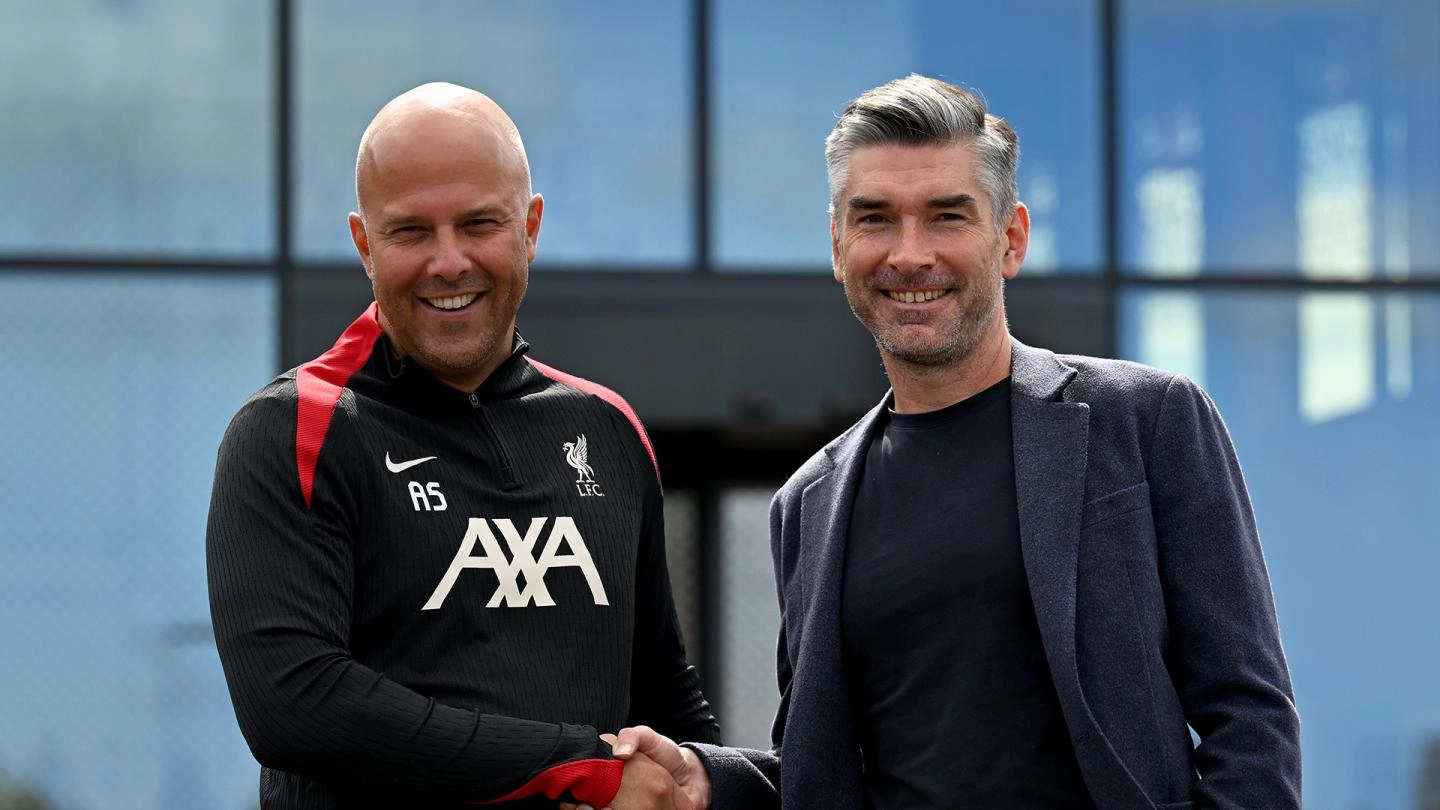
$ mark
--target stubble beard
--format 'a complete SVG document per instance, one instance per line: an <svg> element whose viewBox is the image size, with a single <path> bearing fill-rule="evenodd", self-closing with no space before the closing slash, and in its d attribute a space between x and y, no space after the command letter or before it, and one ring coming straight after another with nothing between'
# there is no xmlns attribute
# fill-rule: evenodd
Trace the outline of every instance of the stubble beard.
<svg viewBox="0 0 1440 810"><path fill-rule="evenodd" d="M852 311L872 335L877 347L883 355L905 365L928 369L952 366L963 363L982 343L1001 313L1000 303L1003 293L1003 279L997 266L976 279L960 279L960 285L951 289L950 295L960 297L961 308L957 316L944 326L936 338L922 343L906 337L907 323L883 320L873 303L874 290L867 285L854 290L848 283L845 288Z"/></svg>
<svg viewBox="0 0 1440 810"><path fill-rule="evenodd" d="M388 310L391 303L372 280L372 289L380 306L380 322L400 355L409 357L434 375L443 379L463 378L474 375L480 370L497 368L513 351L516 314L528 288L528 265L516 281L520 288L511 292L515 300L500 310L509 313L509 318L499 318L503 323L485 323L478 335L467 334L464 327L457 327L454 333L423 333L413 314L401 309L398 318L391 318ZM501 291L492 286L485 295L498 295Z"/></svg>

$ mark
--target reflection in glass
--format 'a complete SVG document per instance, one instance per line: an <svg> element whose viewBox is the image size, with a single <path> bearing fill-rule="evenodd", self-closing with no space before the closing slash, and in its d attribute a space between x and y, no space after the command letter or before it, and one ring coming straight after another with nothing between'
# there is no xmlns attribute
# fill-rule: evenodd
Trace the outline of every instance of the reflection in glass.
<svg viewBox="0 0 1440 810"><path fill-rule="evenodd" d="M1178 291L1152 293L1137 300L1138 333L1137 360L1149 365L1186 375L1203 387L1206 381L1205 322L1202 297L1198 293Z"/></svg>
<svg viewBox="0 0 1440 810"><path fill-rule="evenodd" d="M979 89L992 111L1012 123L1020 135L1022 156L1017 179L1023 200L1032 205L1032 246L1026 273L1095 273L1100 262L1101 231L1099 109L1098 4L1058 0L1034 0L1005 4L965 4L932 0L904 0L879 6L854 0L819 3L775 3L768 0L716 0L711 3L713 24L713 242L716 261L725 271L786 270L828 272L830 264L824 141L847 102L864 90L914 71Z"/></svg>
<svg viewBox="0 0 1440 810"><path fill-rule="evenodd" d="M1269 0L1260 4L1210 0L1120 0L1119 123L1121 250L1126 273L1175 276L1175 264L1156 256L1154 246L1172 234L1187 241L1196 230L1146 215L1147 187L1156 172L1193 170L1200 180L1190 186L1201 192L1203 273L1221 275L1267 275L1343 279L1440 274L1440 155L1440 4L1430 0Z"/></svg>
<svg viewBox="0 0 1440 810"><path fill-rule="evenodd" d="M769 543L769 502L775 489L757 488L737 488L726 491L720 497L719 580L720 595L718 691L714 697L721 713L719 718L727 743L766 750L770 747L770 728L779 700L774 664L775 644L780 621Z"/></svg>
<svg viewBox="0 0 1440 810"><path fill-rule="evenodd" d="M1299 230L1298 262L1301 274L1307 278L1360 280L1372 275L1373 233L1371 218L1376 209L1370 159L1370 117L1363 103L1348 102L1317 111L1305 116L1297 127L1299 160L1296 216Z"/></svg>
<svg viewBox="0 0 1440 810"><path fill-rule="evenodd" d="M4 377L15 382L0 399L0 489L5 521L0 547L0 764L66 808L231 808L255 793L259 770L240 736L210 633L204 555L205 522L216 450L229 419L245 398L275 373L277 321L275 280L261 275L129 274L112 270L61 275L12 271L0 275L0 339L7 348Z"/></svg>
<svg viewBox="0 0 1440 810"><path fill-rule="evenodd" d="M1141 260L1154 276L1191 277L1199 274L1204 261L1205 233L1203 179L1197 170L1191 168L1151 169L1139 181L1137 191L1141 221Z"/></svg>
<svg viewBox="0 0 1440 810"><path fill-rule="evenodd" d="M1414 382L1413 363L1411 346L1414 330L1412 323L1412 303L1409 297L1402 294L1393 294L1385 298L1386 352L1386 372L1387 388L1391 397L1398 400L1407 398L1411 393Z"/></svg>
<svg viewBox="0 0 1440 810"><path fill-rule="evenodd" d="M533 189L545 197L545 215L535 263L580 268L597 265L634 269L657 265L688 266L694 259L691 11L688 3L646 0L615 5L571 0L534 4L476 3L465 0L427 0L420 14L399 13L393 4L309 0L294 4L297 20L296 250L309 261L355 262L345 217L354 207L354 162L359 139L370 118L393 96L425 81L445 80L473 87L493 97L514 119L524 139L533 174Z"/></svg>
<svg viewBox="0 0 1440 810"><path fill-rule="evenodd" d="M274 252L273 3L226 0L198 3L181 0L74 0L50 3L7 3L0 33L0 212L0 251L25 254L92 255L110 253L217 258L267 258Z"/></svg>
<svg viewBox="0 0 1440 810"><path fill-rule="evenodd" d="M1440 570L1440 386L1440 293L1311 293L1297 292L1196 291L1205 311L1206 388L1220 408L1234 440L1255 508L1302 720L1306 810L1411 810L1425 742L1440 735L1440 695L1432 674L1440 669L1440 646L1415 640L1440 638L1440 614L1435 605L1435 572ZM1123 296L1122 356L1141 360L1155 352L1144 317L1148 299L1169 293L1135 290Z"/></svg>
<svg viewBox="0 0 1440 810"><path fill-rule="evenodd" d="M1367 293L1302 293L1299 298L1299 333L1300 415L1307 422L1318 423L1343 417L1371 407L1375 399L1376 378L1375 301Z"/></svg>

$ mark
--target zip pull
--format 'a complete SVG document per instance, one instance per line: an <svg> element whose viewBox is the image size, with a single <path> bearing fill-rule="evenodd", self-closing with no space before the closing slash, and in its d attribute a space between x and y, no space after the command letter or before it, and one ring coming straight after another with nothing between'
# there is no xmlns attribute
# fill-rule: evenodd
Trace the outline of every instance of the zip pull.
<svg viewBox="0 0 1440 810"><path fill-rule="evenodd" d="M485 435L496 454L500 469L502 490L511 491L520 488L520 482L516 479L510 457L506 449L484 415L481 401L475 393L467 394L468 401L476 412L478 421L481 427L481 432Z"/></svg>

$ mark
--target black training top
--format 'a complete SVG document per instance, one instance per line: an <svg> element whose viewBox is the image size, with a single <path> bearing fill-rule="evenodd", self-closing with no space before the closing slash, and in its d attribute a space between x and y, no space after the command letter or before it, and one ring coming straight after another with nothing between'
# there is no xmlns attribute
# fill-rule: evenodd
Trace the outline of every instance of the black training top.
<svg viewBox="0 0 1440 810"><path fill-rule="evenodd" d="M660 486L649 442L630 408L614 393L529 360L517 334L514 353L471 395L456 391L395 353L371 306L325 355L277 378L249 399L234 418L220 448L207 534L208 577L215 637L241 729L261 765L261 806L267 810L368 807L451 808L465 801L508 801L562 796L603 808L614 796L621 768L597 733L643 722L679 739L718 741L718 728L683 652L665 563Z"/></svg>
<svg viewBox="0 0 1440 810"><path fill-rule="evenodd" d="M845 558L842 617L847 672L863 753L867 802L879 810L919 807L1008 808L1093 808L1083 784L1046 663L1021 555L1011 435L1009 379L953 406L925 414L890 414L886 426L872 440L852 511Z"/></svg>

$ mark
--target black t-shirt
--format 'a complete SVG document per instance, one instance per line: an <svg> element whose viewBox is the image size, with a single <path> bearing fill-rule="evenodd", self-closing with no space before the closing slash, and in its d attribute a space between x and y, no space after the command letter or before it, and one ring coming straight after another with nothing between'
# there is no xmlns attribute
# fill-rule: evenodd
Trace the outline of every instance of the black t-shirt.
<svg viewBox="0 0 1440 810"><path fill-rule="evenodd" d="M1081 777L1044 656L1020 548L1011 434L1009 379L953 406L923 414L893 414L871 442L851 517L845 563L842 614L846 665L864 759L867 802L879 810L916 807L985 808L1094 808Z"/></svg>

